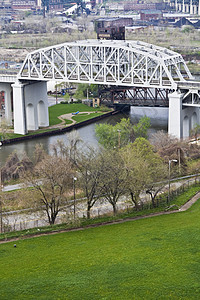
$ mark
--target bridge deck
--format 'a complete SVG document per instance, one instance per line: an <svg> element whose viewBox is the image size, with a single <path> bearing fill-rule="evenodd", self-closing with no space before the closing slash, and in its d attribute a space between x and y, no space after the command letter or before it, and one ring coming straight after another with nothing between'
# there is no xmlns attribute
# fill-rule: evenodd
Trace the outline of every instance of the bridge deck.
<svg viewBox="0 0 200 300"><path fill-rule="evenodd" d="M200 90L200 82L198 81L194 81L196 80L191 81L187 80L188 81L178 82L177 83L177 88L184 89L193 89Z"/></svg>

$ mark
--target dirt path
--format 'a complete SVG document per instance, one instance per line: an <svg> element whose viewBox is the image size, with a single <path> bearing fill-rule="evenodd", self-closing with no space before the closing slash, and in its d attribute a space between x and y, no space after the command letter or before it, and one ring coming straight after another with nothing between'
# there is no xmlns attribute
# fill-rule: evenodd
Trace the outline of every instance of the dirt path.
<svg viewBox="0 0 200 300"><path fill-rule="evenodd" d="M121 219L113 221L103 222L98 224L94 224L83 227L76 228L72 228L61 230L56 230L52 232L44 233L16 238L12 238L7 240L0 241L0 245L1 244L9 242L13 242L24 239L32 238L49 235L60 233L68 232L73 231L78 231L83 230L89 228L93 228L108 225L118 224L136 220L144 219L158 216L162 215L166 215L176 213L185 211L189 209L200 197L200 192L199 192L194 196L187 202L178 210L166 211L156 213L148 214L150 215L131 217L133 218Z"/></svg>

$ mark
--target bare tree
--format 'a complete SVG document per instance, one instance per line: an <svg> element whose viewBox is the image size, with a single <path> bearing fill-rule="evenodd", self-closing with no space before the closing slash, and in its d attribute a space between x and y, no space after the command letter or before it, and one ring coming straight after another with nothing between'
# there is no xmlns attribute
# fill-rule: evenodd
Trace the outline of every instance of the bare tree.
<svg viewBox="0 0 200 300"><path fill-rule="evenodd" d="M164 185L161 184L160 186L156 186L152 185L146 190L146 194L149 194L151 198L152 204L154 208L157 206L156 203L156 198L159 193L160 193L164 186Z"/></svg>
<svg viewBox="0 0 200 300"><path fill-rule="evenodd" d="M154 146L156 151L160 151L158 150L163 149L166 147L170 147L169 146L178 142L178 139L171 136L162 130L160 130L153 134L152 135L150 139L150 143Z"/></svg>
<svg viewBox="0 0 200 300"><path fill-rule="evenodd" d="M43 160L45 158L46 154L45 150L44 149L42 144L36 144L34 152L34 164L36 164Z"/></svg>
<svg viewBox="0 0 200 300"><path fill-rule="evenodd" d="M102 167L102 162L98 153L93 148L89 148L84 152L79 153L79 157L77 161L77 165L78 172L80 175L79 181L80 183L79 185L84 192L84 195L87 199L87 218L90 219L90 211L91 209L99 198L100 190L100 184L101 174L103 170Z"/></svg>
<svg viewBox="0 0 200 300"><path fill-rule="evenodd" d="M51 156L47 156L34 167L33 171L25 174L25 178L27 183L32 186L37 193L39 197L36 197L37 204L45 210L47 215L49 224L51 225L55 223L56 218L58 214L63 208L62 206L66 204L67 196L67 191L71 190L72 174L72 170L70 162L67 158L64 159L60 157Z"/></svg>
<svg viewBox="0 0 200 300"><path fill-rule="evenodd" d="M3 182L8 181L12 179L18 179L24 171L31 170L33 166L33 164L24 152L23 158L20 160L18 157L16 152L14 151L8 158L4 166L1 170L1 178Z"/></svg>
<svg viewBox="0 0 200 300"><path fill-rule="evenodd" d="M79 136L77 132L78 131L73 130L69 135L68 137L69 145L66 146L61 140L58 140L56 144L51 147L55 156L59 157L59 156L63 158L68 157L71 163L75 166L76 166L77 162L78 153L80 153L79 149L81 144L83 143L82 139Z"/></svg>
<svg viewBox="0 0 200 300"><path fill-rule="evenodd" d="M126 175L124 167L123 160L118 150L107 150L103 151L101 155L102 165L102 169L100 183L101 192L102 194L108 202L112 205L113 209L113 214L116 215L117 211L117 203L120 197L120 196L124 195L126 186Z"/></svg>

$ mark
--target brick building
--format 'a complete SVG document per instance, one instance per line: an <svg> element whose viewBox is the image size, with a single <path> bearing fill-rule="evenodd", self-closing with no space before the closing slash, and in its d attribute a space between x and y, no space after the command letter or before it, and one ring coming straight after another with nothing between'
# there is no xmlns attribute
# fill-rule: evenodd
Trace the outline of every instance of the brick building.
<svg viewBox="0 0 200 300"><path fill-rule="evenodd" d="M102 18L95 21L95 30L97 33L97 38L100 39L105 39L120 40L124 40L125 38L125 26L129 26L133 25L133 19L131 18Z"/></svg>
<svg viewBox="0 0 200 300"><path fill-rule="evenodd" d="M142 11L141 11L140 15L140 19L143 21L149 21L155 19L153 20L157 19L161 19L163 16L162 12L158 10L144 10Z"/></svg>

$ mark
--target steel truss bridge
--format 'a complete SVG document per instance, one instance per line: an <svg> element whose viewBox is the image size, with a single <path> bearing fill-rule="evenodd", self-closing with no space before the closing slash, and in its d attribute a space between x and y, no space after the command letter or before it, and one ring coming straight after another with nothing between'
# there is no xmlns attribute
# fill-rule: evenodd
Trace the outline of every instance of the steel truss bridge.
<svg viewBox="0 0 200 300"><path fill-rule="evenodd" d="M29 131L33 131L43 127L48 127L49 123L47 89L47 81L53 80L57 82L77 83L98 84L100 91L101 100L110 98L112 102L132 105L163 106L169 106L168 112L168 133L173 135L179 138L188 137L195 124L200 124L200 82L195 82L184 60L180 54L165 48L137 41L86 40L66 43L45 48L34 51L28 54L19 72L15 78L11 76L6 76L1 78L0 87L2 91L5 91L5 112L6 118L11 124L12 120L12 110L11 91L13 95L14 133L25 134Z"/></svg>
<svg viewBox="0 0 200 300"><path fill-rule="evenodd" d="M133 106L164 106L168 107L169 103L168 94L172 91L168 89L153 88L131 87L119 87L121 86L116 87L112 86L113 87L105 86L104 85L99 87L99 93L101 97L101 102L107 105L119 103L120 104L129 104Z"/></svg>
<svg viewBox="0 0 200 300"><path fill-rule="evenodd" d="M54 80L58 82L83 83L103 85L110 88L114 100L119 101L130 101L135 104L140 99L143 103L147 100L151 102L152 106L162 102L162 105L168 106L168 91L177 90L180 83L193 78L184 60L180 54L165 48L138 41L122 41L118 40L114 41L102 40L86 40L82 41L70 42L41 49L29 53L26 58L18 75L18 79L22 82L27 81L45 81Z"/></svg>

